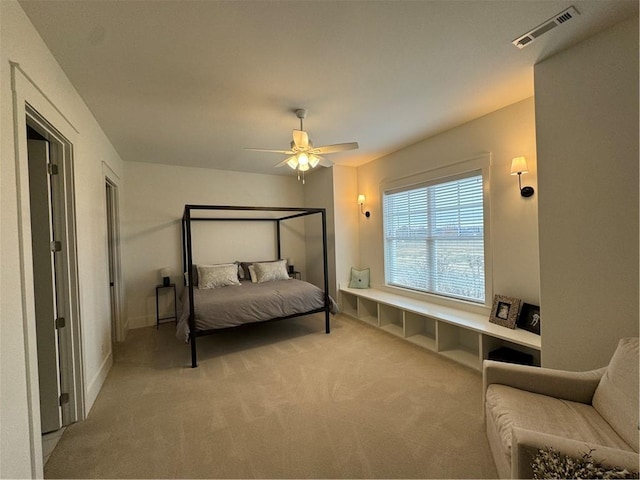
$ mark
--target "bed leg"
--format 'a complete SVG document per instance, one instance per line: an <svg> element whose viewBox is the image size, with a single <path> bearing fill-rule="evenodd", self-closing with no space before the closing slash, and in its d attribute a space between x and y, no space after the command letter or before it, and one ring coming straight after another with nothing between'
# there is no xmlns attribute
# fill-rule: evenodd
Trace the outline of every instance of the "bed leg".
<svg viewBox="0 0 640 480"><path fill-rule="evenodd" d="M191 354L192 368L196 368L198 366L197 363L196 341L196 336L193 334L190 335L191 350Z"/></svg>
<svg viewBox="0 0 640 480"><path fill-rule="evenodd" d="M325 333L328 334L330 333L330 313L327 309L325 312Z"/></svg>

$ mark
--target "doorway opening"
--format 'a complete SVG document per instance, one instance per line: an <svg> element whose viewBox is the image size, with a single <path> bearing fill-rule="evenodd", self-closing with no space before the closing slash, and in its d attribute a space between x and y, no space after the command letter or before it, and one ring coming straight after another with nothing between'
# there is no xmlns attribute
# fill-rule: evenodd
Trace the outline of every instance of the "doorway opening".
<svg viewBox="0 0 640 480"><path fill-rule="evenodd" d="M121 324L120 307L120 267L119 228L118 187L116 181L105 175L107 244L108 260L109 293L111 316L111 339L112 353L116 343L124 341L125 337L125 331Z"/></svg>
<svg viewBox="0 0 640 480"><path fill-rule="evenodd" d="M62 134L34 109L27 104L25 108L26 118L28 170L29 204L35 321L41 433L43 437L43 458L52 450L51 439L57 441L64 427L84 418L84 396L81 347L74 197L72 145Z"/></svg>

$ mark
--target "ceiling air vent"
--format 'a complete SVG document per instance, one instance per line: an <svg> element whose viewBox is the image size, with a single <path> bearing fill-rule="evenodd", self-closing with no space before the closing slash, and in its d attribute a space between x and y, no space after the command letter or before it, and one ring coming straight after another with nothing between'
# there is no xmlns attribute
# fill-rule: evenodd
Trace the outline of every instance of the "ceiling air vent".
<svg viewBox="0 0 640 480"><path fill-rule="evenodd" d="M565 23L579 14L578 10L572 6L539 25L530 31L520 36L511 42L516 46L521 49L528 45L545 33L560 25Z"/></svg>

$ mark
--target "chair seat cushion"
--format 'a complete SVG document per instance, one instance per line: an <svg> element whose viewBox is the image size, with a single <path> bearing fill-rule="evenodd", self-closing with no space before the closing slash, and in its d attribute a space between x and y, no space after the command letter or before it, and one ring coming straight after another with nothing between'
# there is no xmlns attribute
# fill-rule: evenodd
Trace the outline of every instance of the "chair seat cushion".
<svg viewBox="0 0 640 480"><path fill-rule="evenodd" d="M631 451L632 449L597 412L591 405L573 402L529 392L498 384L493 384L488 387L486 394L486 413L488 422L494 422L504 453L510 457L510 453L512 441L512 428L517 427L567 438L587 443L607 446Z"/></svg>

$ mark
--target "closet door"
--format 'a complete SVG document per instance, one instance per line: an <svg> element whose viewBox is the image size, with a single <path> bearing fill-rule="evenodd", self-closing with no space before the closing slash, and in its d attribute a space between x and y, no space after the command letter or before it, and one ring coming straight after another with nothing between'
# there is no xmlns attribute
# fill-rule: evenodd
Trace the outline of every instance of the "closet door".
<svg viewBox="0 0 640 480"><path fill-rule="evenodd" d="M47 433L60 429L62 425L62 414L60 392L59 343L57 327L61 325L58 320L56 277L56 257L58 250L55 240L53 221L53 208L54 202L51 183L54 172L50 167L49 144L46 140L37 140L29 139L28 147L30 201L36 324L36 332L38 356L38 374L40 393L40 405L42 433Z"/></svg>

